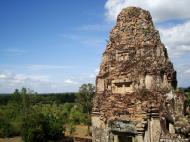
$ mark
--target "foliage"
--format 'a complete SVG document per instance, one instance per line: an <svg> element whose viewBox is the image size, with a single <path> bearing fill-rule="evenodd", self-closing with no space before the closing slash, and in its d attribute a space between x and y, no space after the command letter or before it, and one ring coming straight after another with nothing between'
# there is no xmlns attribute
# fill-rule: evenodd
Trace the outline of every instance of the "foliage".
<svg viewBox="0 0 190 142"><path fill-rule="evenodd" d="M92 99L95 93L95 86L93 84L87 83L89 84L83 84L79 89L79 93L77 95L77 102L82 105L83 109L83 111L89 114L91 113L92 105Z"/></svg>
<svg viewBox="0 0 190 142"><path fill-rule="evenodd" d="M4 105L8 105L7 104L10 99L10 96L8 95L0 95L0 106Z"/></svg>
<svg viewBox="0 0 190 142"><path fill-rule="evenodd" d="M71 103L75 103L76 97L76 93L52 93L42 94L38 94L34 92L32 92L32 98L33 98L31 103L34 104L50 104L54 103L58 104ZM19 91L17 88L13 94L0 94L0 106L5 105L6 105L10 102L12 101L14 102L18 102L20 96L18 95Z"/></svg>
<svg viewBox="0 0 190 142"><path fill-rule="evenodd" d="M33 104L33 95L34 95L33 91L29 91L24 88L20 91L15 90L14 96L16 101L20 102L18 105L21 112L22 118L22 126L21 133L22 137L25 142L37 142L35 141L45 142L50 140L54 140L58 139L62 136L63 132L63 122L61 121L62 119L55 114L53 110L48 112L44 113L35 108Z"/></svg>
<svg viewBox="0 0 190 142"><path fill-rule="evenodd" d="M54 103L59 104L70 103L74 103L76 98L76 93L53 93L49 94L42 94L34 95L33 102L33 104L50 104Z"/></svg>
<svg viewBox="0 0 190 142"><path fill-rule="evenodd" d="M16 136L20 135L20 130L21 126L19 122L21 121L20 117L20 113L18 111L12 103L8 103L7 105L0 106L0 137L9 137Z"/></svg>
<svg viewBox="0 0 190 142"><path fill-rule="evenodd" d="M8 120L4 117L1 115L0 116L0 137L10 137L12 135L13 131L12 130L12 126Z"/></svg>
<svg viewBox="0 0 190 142"><path fill-rule="evenodd" d="M90 116L92 108L92 100L95 94L95 86L93 84L87 83L89 84L84 84L79 88L79 92L77 96L77 100L78 104L82 106L83 110L84 113L88 113L87 114L85 118L85 124L87 124L88 128L88 133L90 133L90 129L89 131L91 123L91 118Z"/></svg>
<svg viewBox="0 0 190 142"><path fill-rule="evenodd" d="M10 95L11 94L4 95L0 95L0 137L10 137L22 135L24 141L30 142L35 141L55 141L55 139L59 139L64 134L65 130L65 125L72 135L75 130L75 126L81 124L90 125L90 116L92 105L92 98L94 94L95 87L91 84L83 84L80 88L78 93L70 93L40 94L40 95L28 89L24 88L20 90L16 89L14 93Z"/></svg>
<svg viewBox="0 0 190 142"><path fill-rule="evenodd" d="M24 122L22 126L22 132L23 140L26 142L47 142L47 141L60 139L63 135L63 128L62 121L54 116L52 115L45 115L41 113L35 112L31 113L33 114L28 115L28 116Z"/></svg>

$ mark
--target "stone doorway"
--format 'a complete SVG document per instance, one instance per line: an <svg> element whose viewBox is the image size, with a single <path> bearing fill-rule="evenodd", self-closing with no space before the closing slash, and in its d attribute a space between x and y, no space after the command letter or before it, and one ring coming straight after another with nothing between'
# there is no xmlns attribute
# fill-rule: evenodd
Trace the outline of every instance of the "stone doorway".
<svg viewBox="0 0 190 142"><path fill-rule="evenodd" d="M111 137L113 137L113 142L135 142L135 139L138 133L137 132L135 125L130 121L121 121L115 120L117 121L113 121L109 123L109 126L112 133L110 134L112 134Z"/></svg>
<svg viewBox="0 0 190 142"><path fill-rule="evenodd" d="M125 136L119 136L118 139L119 142L133 142L133 137Z"/></svg>
<svg viewBox="0 0 190 142"><path fill-rule="evenodd" d="M137 135L133 135L128 133L121 133L115 132L117 133L113 133L113 137L114 135L113 139L114 137L113 142L137 142L135 140L135 136Z"/></svg>

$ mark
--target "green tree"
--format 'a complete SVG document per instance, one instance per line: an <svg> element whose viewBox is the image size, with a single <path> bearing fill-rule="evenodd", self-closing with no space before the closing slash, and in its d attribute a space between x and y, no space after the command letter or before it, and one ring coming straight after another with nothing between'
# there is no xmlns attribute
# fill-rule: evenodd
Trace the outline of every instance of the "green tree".
<svg viewBox="0 0 190 142"><path fill-rule="evenodd" d="M50 114L49 115L45 115L39 112L33 112L27 119L27 121L23 122L23 132L24 130L23 136L23 140L26 142L41 142L54 141L59 139L62 138L63 134L63 127L62 120L61 120Z"/></svg>
<svg viewBox="0 0 190 142"><path fill-rule="evenodd" d="M95 86L93 84L87 83L89 84L83 84L79 89L79 93L77 95L77 103L83 107L83 111L88 114L88 116L86 120L86 122L88 126L88 131L89 133L89 129L91 124L91 118L90 116L92 108L92 100L95 93Z"/></svg>
<svg viewBox="0 0 190 142"><path fill-rule="evenodd" d="M81 105L83 106L83 111L89 114L90 115L92 107L92 100L95 93L95 86L93 84L87 83L89 84L83 84L79 89L79 93L77 95L77 102Z"/></svg>
<svg viewBox="0 0 190 142"><path fill-rule="evenodd" d="M16 102L21 114L22 118L21 117L22 123L21 132L22 138L24 142L41 142L54 141L62 137L64 128L63 125L63 120L62 118L58 116L60 110L56 104L47 104L44 106L39 104L37 105L33 104L36 102L32 99L34 99L34 94L36 97L36 93L28 89L22 87L21 91L17 90L16 89L13 95L14 101Z"/></svg>

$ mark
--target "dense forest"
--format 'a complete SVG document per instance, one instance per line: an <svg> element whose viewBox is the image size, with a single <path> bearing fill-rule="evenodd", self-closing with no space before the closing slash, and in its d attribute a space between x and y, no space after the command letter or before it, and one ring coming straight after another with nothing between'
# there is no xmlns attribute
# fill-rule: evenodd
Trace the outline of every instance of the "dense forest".
<svg viewBox="0 0 190 142"><path fill-rule="evenodd" d="M39 94L29 89L23 88L20 90L16 89L13 94L0 94L0 137L9 137L22 136L23 141L30 142L34 142L41 141L39 142L55 141L63 138L66 132L71 135L75 130L75 126L81 124L88 126L88 129L91 124L90 119L90 115L92 104L92 99L94 95L95 91L95 87L91 84L84 84L79 88L79 92L75 93L59 93L43 94Z"/></svg>

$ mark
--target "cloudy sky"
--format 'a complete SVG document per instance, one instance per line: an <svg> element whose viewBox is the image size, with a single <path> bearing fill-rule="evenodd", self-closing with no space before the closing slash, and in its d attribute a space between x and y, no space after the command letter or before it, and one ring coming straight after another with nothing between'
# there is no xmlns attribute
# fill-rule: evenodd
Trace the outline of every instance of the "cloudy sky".
<svg viewBox="0 0 190 142"><path fill-rule="evenodd" d="M40 93L45 92L68 92L77 91L81 84L89 82L94 83L103 51L104 51L109 32L115 23L116 18L121 9L128 6L137 6L149 10L153 18L156 28L159 29L162 41L166 46L168 50L170 58L174 64L178 72L178 86L190 86L190 13L190 0L185 0L181 1L177 0L97 0L58 0L54 1L50 0L1 0L0 3L0 93L6 93L13 92L15 88L27 87Z"/></svg>

